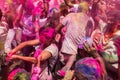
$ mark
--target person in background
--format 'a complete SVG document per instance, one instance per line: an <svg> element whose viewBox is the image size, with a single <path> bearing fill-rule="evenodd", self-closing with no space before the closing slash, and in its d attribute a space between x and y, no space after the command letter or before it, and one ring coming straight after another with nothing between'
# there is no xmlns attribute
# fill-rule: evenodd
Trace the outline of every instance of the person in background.
<svg viewBox="0 0 120 80"><path fill-rule="evenodd" d="M15 39L14 36L15 38L15 33L13 23L14 19L12 15L11 14L7 14L6 16L5 14L5 19L9 29L7 35L4 46L5 50L5 53L8 53L12 48L13 40Z"/></svg>
<svg viewBox="0 0 120 80"><path fill-rule="evenodd" d="M75 73L77 80L82 79L80 80L84 79L83 80L89 79L87 80L107 80L108 78L107 72L105 66L103 59L99 54L98 51L95 46L97 45L92 46L87 42L86 41L83 45L83 50L85 50L84 54L83 52L84 55L87 54L89 55L89 57L87 56L83 57L83 58L78 60L75 64ZM87 73L86 71L87 69Z"/></svg>
<svg viewBox="0 0 120 80"><path fill-rule="evenodd" d="M6 40L4 46L5 44L5 53L8 53L9 51L20 43L21 43L21 38L22 40L21 36L22 38L22 31L21 26L19 22L20 22L23 11L23 9L24 3L23 5L22 0L20 0L21 5L18 11L18 7L17 10L13 11L15 12L13 13L10 12L5 15L5 21L7 22L8 28L9 29L8 32ZM16 14L17 17L15 17Z"/></svg>
<svg viewBox="0 0 120 80"><path fill-rule="evenodd" d="M58 71L58 73L61 77L65 77L64 76L66 72L66 71L70 70L73 64L76 59L77 50L79 45L79 44L83 44L85 36L85 29L87 26L87 25L89 18L85 13L81 12L80 13L78 9L78 12L74 13L70 13L66 16L62 20L55 29L57 31L62 30L60 29L64 26L66 26L66 30L64 39L62 45L62 47L60 51L61 51L61 55L62 55L64 59L62 60L66 63L64 67L62 67L62 69Z"/></svg>
<svg viewBox="0 0 120 80"><path fill-rule="evenodd" d="M118 41L119 39L119 35L120 37L119 32L120 32L119 29L120 15L117 13L119 13L118 11L114 11L114 12L108 15L107 14L108 19L107 24L104 31L104 35L102 35L100 30L97 30L93 32L92 37L93 41L97 44L97 48L100 54L100 56L101 54L104 60L106 65L106 69L111 72L113 72L117 74L117 73L119 74L117 70L118 69L119 69L118 63L119 59L119 45L118 47L119 43ZM100 37L103 36L102 41L101 43L100 40L101 42ZM116 78L117 80L117 77L119 76L114 75L114 77L116 76L115 80Z"/></svg>

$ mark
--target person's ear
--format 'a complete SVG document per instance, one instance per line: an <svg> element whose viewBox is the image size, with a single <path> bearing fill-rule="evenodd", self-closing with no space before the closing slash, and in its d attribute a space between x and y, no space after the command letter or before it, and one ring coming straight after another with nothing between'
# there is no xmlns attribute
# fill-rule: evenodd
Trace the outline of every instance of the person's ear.
<svg viewBox="0 0 120 80"><path fill-rule="evenodd" d="M61 37L61 35L60 34L56 34L55 39L56 42L59 42Z"/></svg>

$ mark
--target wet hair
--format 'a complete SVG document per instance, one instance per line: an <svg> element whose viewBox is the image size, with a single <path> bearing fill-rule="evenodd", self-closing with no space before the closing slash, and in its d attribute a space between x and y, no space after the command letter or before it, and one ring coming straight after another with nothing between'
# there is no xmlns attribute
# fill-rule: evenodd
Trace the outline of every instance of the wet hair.
<svg viewBox="0 0 120 80"><path fill-rule="evenodd" d="M0 22L2 18L2 16L3 14L1 8L0 10Z"/></svg>

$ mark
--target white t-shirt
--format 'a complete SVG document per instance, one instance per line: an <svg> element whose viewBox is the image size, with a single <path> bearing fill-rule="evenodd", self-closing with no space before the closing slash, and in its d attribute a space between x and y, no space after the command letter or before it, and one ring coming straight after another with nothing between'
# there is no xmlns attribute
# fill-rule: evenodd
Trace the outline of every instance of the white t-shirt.
<svg viewBox="0 0 120 80"><path fill-rule="evenodd" d="M68 54L77 54L77 51L78 45L83 43L84 42L85 34L85 29L87 25L87 23L89 19L89 18L86 14L82 13L71 13L69 14L63 19L62 23L65 27L66 26L67 29L65 35L65 40L64 38L63 43L61 51Z"/></svg>
<svg viewBox="0 0 120 80"><path fill-rule="evenodd" d="M52 55L52 56L49 60L50 64L49 64L51 67L52 69L58 57L58 46L57 48L56 44L52 44L46 48L45 49L45 50L50 52ZM41 65L42 71L40 75L39 76L39 80L52 80L52 76L50 72L50 74L48 74L48 69L47 60L46 63L45 61L43 65Z"/></svg>

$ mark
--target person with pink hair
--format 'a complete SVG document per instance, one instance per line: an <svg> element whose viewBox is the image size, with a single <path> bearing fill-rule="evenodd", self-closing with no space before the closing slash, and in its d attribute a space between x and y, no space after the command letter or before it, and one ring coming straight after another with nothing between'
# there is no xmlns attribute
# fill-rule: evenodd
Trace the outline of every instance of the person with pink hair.
<svg viewBox="0 0 120 80"><path fill-rule="evenodd" d="M50 65L52 69L58 57L59 48L60 44L61 35L59 33L55 34L54 35L54 31L53 34L52 33L51 38L49 34L50 33L43 33L40 38L40 40L35 40L24 42L19 45L15 48L9 53L8 58L9 59L13 60L14 59L22 59L22 60L30 62L34 64L34 65L31 72L31 80L47 80L45 79L50 80L54 80L52 79L52 75L53 74L49 73L48 69L49 71L48 67L47 62L49 58L50 63L49 61L49 65ZM16 55L14 54L23 48L24 46L29 45L34 45L38 44L40 43L42 44L40 48L34 53L34 57L27 57ZM43 32L46 30L41 31ZM44 42L43 40L44 37Z"/></svg>

